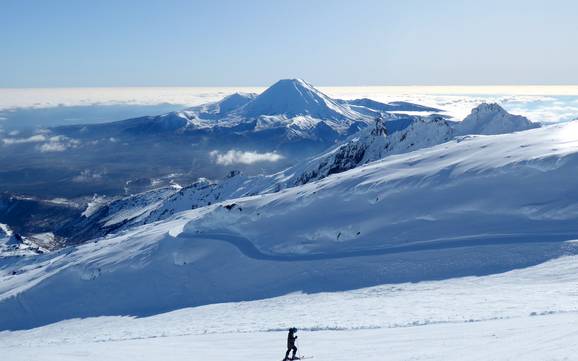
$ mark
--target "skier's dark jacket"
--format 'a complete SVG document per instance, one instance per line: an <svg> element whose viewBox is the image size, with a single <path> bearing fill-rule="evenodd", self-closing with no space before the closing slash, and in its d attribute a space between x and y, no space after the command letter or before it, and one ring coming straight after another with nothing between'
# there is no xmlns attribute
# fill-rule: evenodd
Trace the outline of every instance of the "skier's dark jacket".
<svg viewBox="0 0 578 361"><path fill-rule="evenodd" d="M288 335L287 344L287 348L290 349L295 346L295 341L297 337L297 336L294 335L294 331L292 330L290 330Z"/></svg>

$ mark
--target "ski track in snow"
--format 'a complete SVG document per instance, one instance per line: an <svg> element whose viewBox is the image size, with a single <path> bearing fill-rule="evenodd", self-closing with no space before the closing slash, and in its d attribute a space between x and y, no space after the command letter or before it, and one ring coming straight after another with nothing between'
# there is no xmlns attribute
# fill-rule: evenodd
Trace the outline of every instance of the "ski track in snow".
<svg viewBox="0 0 578 361"><path fill-rule="evenodd" d="M200 239L226 242L234 246L247 257L258 260L291 262L329 260L345 258L367 257L430 250L445 250L455 248L494 246L499 245L503 246L510 245L527 245L543 243L565 243L568 239L578 238L578 234L565 233L557 234L529 234L482 235L476 236L459 237L452 239L440 239L424 241L408 242L400 246L392 246L385 248L366 249L326 253L292 254L285 255L261 252L249 239L231 234L204 234L189 236L190 240ZM390 243L385 240L384 244Z"/></svg>
<svg viewBox="0 0 578 361"><path fill-rule="evenodd" d="M518 320L500 320L492 322L430 325L426 327L414 327L402 329L384 329L337 332L333 331L299 332L299 346L302 355L313 356L313 360L330 361L348 360L379 361L383 360L408 361L464 360L468 361L505 360L523 360L538 361L571 360L578 350L577 342L578 332L572 324L578 321L577 315L556 315L545 317L535 317ZM196 360L223 361L245 359L258 361L281 360L284 354L286 332L261 333L225 335L221 334L199 336L165 337L129 340L118 342L79 343L37 346L22 348L3 348L3 354L9 361L26 361L30 360L53 361L82 360L132 360L137 361L168 360Z"/></svg>

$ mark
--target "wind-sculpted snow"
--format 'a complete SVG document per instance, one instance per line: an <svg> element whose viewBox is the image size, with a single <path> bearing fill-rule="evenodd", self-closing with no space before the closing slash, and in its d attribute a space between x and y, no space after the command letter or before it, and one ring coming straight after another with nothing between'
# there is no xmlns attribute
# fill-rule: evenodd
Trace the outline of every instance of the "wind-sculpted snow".
<svg viewBox="0 0 578 361"><path fill-rule="evenodd" d="M564 254L574 253L574 246L564 241L578 238L578 192L574 182L578 165L578 122L503 135L459 137L446 143L413 152L395 155L317 181L271 193L232 199L177 213L161 221L126 230L116 235L41 256L3 260L0 266L0 328L24 328L70 318L103 315L150 315L179 308L220 302L259 299L300 291L312 293L353 289L383 284L489 274L537 264Z"/></svg>

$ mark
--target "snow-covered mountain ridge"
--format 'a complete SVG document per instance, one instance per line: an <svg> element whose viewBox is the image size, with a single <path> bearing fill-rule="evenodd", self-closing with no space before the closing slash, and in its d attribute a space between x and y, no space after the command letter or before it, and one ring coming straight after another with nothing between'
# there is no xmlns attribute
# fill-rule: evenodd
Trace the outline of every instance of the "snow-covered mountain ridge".
<svg viewBox="0 0 578 361"><path fill-rule="evenodd" d="M38 243L49 241L52 241L52 234L38 234L34 236L37 238L26 238L16 233L5 224L0 223L0 259L4 257L13 257L34 256L48 251L48 248L42 246Z"/></svg>
<svg viewBox="0 0 578 361"><path fill-rule="evenodd" d="M578 231L572 220L578 217L577 191L570 180L578 165L578 122L565 125L496 136L468 136L419 151L392 156L321 180L275 193L230 201L243 211L220 211L203 213L203 217L195 222L195 232L210 231L216 227L237 234L248 239L264 252L334 252L342 248L369 246L382 239L388 245L436 239L470 237L483 234L508 234L520 232L532 234L543 234ZM312 213L304 217L305 209ZM556 183L557 187L547 186Z"/></svg>
<svg viewBox="0 0 578 361"><path fill-rule="evenodd" d="M520 131L539 127L539 125L531 122L523 116L510 114L497 104L493 103L481 103L478 107L474 108L470 114L461 122L459 130L461 134L479 134L490 135L501 134Z"/></svg>

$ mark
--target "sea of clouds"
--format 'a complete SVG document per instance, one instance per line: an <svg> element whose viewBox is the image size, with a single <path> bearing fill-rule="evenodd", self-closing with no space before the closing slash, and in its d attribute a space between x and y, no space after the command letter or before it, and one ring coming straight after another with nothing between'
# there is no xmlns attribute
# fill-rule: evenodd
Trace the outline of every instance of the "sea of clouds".
<svg viewBox="0 0 578 361"><path fill-rule="evenodd" d="M319 89L334 98L351 99L365 97L384 102L397 101L407 101L442 108L450 115L458 119L465 117L473 107L482 102L498 102L510 111L519 113L539 122L558 122L578 118L578 86L427 86L373 86L371 87L319 87ZM187 87L152 88L66 88L44 89L0 89L0 122L7 121L12 110L27 108L42 108L84 106L102 106L121 105L148 106L162 104L171 104L187 107L218 100L236 91L260 93L266 88L260 87L229 87L211 88Z"/></svg>

